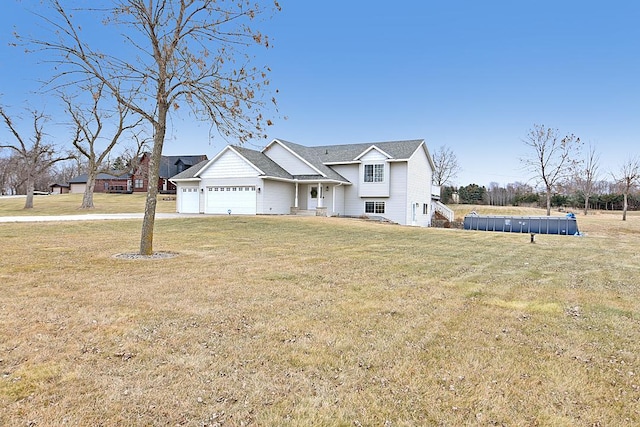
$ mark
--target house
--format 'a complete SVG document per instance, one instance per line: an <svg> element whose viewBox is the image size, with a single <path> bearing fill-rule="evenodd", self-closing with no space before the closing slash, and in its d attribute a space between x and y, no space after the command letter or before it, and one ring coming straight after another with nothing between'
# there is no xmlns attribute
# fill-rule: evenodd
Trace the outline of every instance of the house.
<svg viewBox="0 0 640 427"><path fill-rule="evenodd" d="M52 194L66 194L70 192L70 185L67 183L54 183L49 186L51 195Z"/></svg>
<svg viewBox="0 0 640 427"><path fill-rule="evenodd" d="M434 165L424 140L415 140L308 147L279 139L275 139L260 151L234 146L227 146L211 160L201 162L172 178L177 188L176 209L181 213L228 214L286 214L310 211L322 216L364 216L385 218L398 224L424 226L430 225L435 203L431 184ZM439 188L434 192L439 195Z"/></svg>
<svg viewBox="0 0 640 427"><path fill-rule="evenodd" d="M96 177L94 192L97 193L131 193L131 174L125 171L111 171L108 173L99 173ZM86 188L88 175L86 174L81 174L69 181L69 193L84 193Z"/></svg>
<svg viewBox="0 0 640 427"><path fill-rule="evenodd" d="M176 186L168 179L186 170L196 164L207 159L207 155L188 155L186 156L161 156L161 160L159 170L159 175L158 190L162 193L175 194ZM137 166L133 174L132 179L133 186L131 191L138 192L146 192L148 188L148 172L151 153L146 152L138 159Z"/></svg>

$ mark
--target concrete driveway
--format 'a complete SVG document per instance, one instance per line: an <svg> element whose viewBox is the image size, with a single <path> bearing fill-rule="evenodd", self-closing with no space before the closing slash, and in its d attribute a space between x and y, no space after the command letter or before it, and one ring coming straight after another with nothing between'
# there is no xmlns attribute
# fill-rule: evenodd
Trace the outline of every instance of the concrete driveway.
<svg viewBox="0 0 640 427"><path fill-rule="evenodd" d="M102 220L143 219L144 215L143 213L122 213L118 214L84 214L70 215L48 216L8 216L4 217L0 216L0 223L15 222L38 222L61 221L79 221ZM180 218L202 216L198 214L161 213L156 213L156 219L163 219Z"/></svg>

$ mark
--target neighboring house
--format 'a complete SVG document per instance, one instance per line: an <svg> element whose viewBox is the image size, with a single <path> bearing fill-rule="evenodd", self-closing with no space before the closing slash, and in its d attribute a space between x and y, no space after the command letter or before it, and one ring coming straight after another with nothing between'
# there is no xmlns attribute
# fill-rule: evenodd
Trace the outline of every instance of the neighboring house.
<svg viewBox="0 0 640 427"><path fill-rule="evenodd" d="M70 187L68 183L57 183L50 185L50 193L53 194L66 194L70 192Z"/></svg>
<svg viewBox="0 0 640 427"><path fill-rule="evenodd" d="M131 174L123 171L112 171L109 173L100 173L97 175L94 189L94 193L129 193L132 191L131 186ZM87 185L87 174L82 174L69 181L69 193L84 193Z"/></svg>
<svg viewBox="0 0 640 427"><path fill-rule="evenodd" d="M382 217L399 224L423 226L430 225L432 214L432 176L434 165L424 140L417 140L309 147L274 138L261 152L237 146L227 146L211 160L201 162L171 179L177 186L177 211L183 213L228 214L287 214L313 210L317 215Z"/></svg>
<svg viewBox="0 0 640 427"><path fill-rule="evenodd" d="M207 159L207 155L190 155L188 156L162 156L159 171L159 175L158 190L162 193L175 194L176 190L175 185L168 179L188 169L198 163ZM133 192L146 192L148 188L148 176L149 164L151 153L145 152L139 159L135 170L132 177Z"/></svg>

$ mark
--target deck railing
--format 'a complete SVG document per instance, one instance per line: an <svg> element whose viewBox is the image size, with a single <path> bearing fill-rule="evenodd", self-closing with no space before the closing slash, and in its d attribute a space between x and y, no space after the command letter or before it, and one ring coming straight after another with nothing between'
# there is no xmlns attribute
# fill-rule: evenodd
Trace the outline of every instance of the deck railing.
<svg viewBox="0 0 640 427"><path fill-rule="evenodd" d="M437 212L447 219L450 222L454 221L454 217L455 217L454 211L439 201L434 201L434 204L435 212Z"/></svg>

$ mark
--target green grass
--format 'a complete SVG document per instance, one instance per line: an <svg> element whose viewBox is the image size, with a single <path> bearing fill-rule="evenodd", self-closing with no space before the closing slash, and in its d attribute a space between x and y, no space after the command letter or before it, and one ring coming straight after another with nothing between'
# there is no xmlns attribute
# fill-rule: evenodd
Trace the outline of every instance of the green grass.
<svg viewBox="0 0 640 427"><path fill-rule="evenodd" d="M207 216L157 221L154 249L178 252L175 258L160 260L120 260L112 255L137 250L140 221L16 224L0 224L0 372L0 425L247 425L336 426L493 425L640 425L640 295L639 216L622 223L617 215L599 214L577 219L585 237L540 236L530 245L528 235L403 227L332 218Z"/></svg>
<svg viewBox="0 0 640 427"><path fill-rule="evenodd" d="M144 213L146 193L122 194L116 194L94 193L94 209L80 209L83 194L70 194L54 195L34 196L34 207L30 209L24 209L25 197L0 197L0 216L58 215L65 215L91 213ZM175 195L158 195L157 212L176 212Z"/></svg>

